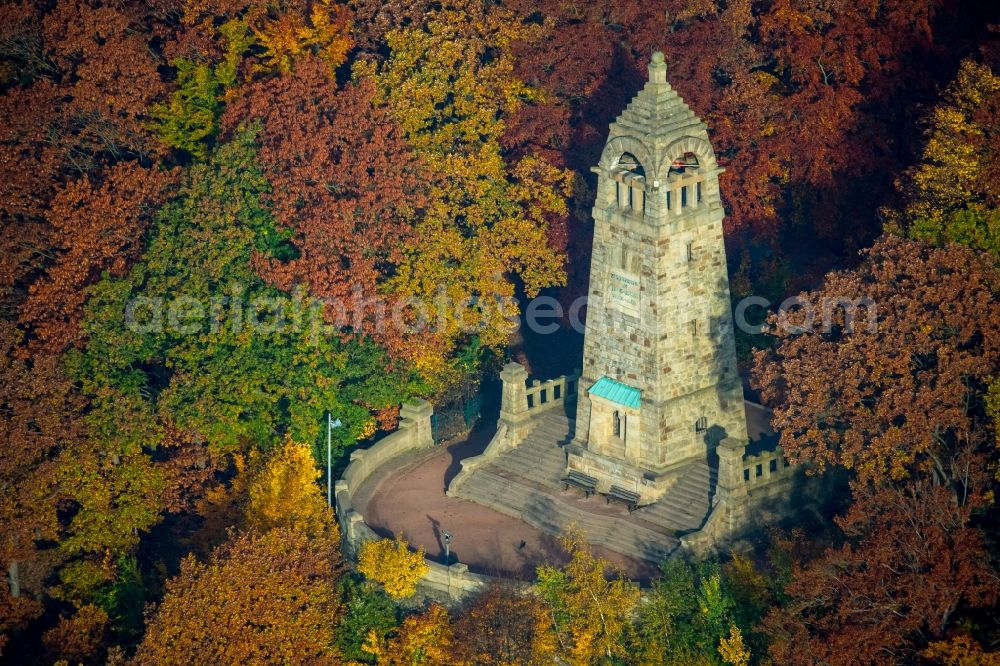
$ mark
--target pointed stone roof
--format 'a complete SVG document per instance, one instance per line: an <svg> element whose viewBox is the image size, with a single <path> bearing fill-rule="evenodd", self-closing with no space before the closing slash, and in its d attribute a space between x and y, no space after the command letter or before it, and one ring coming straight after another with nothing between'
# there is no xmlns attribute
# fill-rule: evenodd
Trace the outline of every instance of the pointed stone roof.
<svg viewBox="0 0 1000 666"><path fill-rule="evenodd" d="M666 66L662 52L656 51L653 55L648 68L649 78L643 89L637 94L622 113L611 125L609 138L620 136L630 136L640 139L650 147L680 136L706 136L707 127L668 83L666 77Z"/></svg>

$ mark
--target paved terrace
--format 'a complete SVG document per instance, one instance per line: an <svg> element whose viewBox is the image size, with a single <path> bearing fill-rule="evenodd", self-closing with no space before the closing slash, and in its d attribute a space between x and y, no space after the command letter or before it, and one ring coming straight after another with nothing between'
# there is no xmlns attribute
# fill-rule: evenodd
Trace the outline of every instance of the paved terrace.
<svg viewBox="0 0 1000 666"><path fill-rule="evenodd" d="M452 532L451 554L475 572L526 579L534 578L535 567L544 564L560 564L566 560L555 537L516 518L468 500L446 497L445 488L460 469L460 460L482 452L493 433L478 430L466 441L410 454L394 462L392 469L380 469L361 486L355 496L355 505L360 508L368 525L382 536L403 535L414 546L423 548L429 558L443 562L444 547L442 537L444 531ZM608 504L600 497L584 498L575 491L562 492L561 487L554 490L560 501L583 512L615 519L628 518L626 508ZM658 573L656 565L637 557L630 557L600 546L593 546L594 552L618 565L634 580L645 582ZM552 441L550 451L560 457L562 450Z"/></svg>

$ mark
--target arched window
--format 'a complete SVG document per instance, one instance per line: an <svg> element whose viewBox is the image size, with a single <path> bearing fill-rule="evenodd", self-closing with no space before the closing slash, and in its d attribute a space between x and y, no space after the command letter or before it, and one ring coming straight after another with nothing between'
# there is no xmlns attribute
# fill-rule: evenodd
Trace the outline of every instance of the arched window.
<svg viewBox="0 0 1000 666"><path fill-rule="evenodd" d="M613 436L617 438L622 438L622 418L619 410L615 410L613 413Z"/></svg>
<svg viewBox="0 0 1000 666"><path fill-rule="evenodd" d="M627 171L636 176L645 177L645 173L642 165L634 155L626 152L619 158L618 163L619 168Z"/></svg>
<svg viewBox="0 0 1000 666"><path fill-rule="evenodd" d="M690 170L697 169L699 166L699 162L697 156L691 152L686 152L686 153L672 162L669 170L668 175L677 174L682 174Z"/></svg>
<svg viewBox="0 0 1000 666"><path fill-rule="evenodd" d="M630 153L625 153L619 158L614 178L617 183L617 203L620 208L644 211L644 185L645 173L642 165L635 156Z"/></svg>

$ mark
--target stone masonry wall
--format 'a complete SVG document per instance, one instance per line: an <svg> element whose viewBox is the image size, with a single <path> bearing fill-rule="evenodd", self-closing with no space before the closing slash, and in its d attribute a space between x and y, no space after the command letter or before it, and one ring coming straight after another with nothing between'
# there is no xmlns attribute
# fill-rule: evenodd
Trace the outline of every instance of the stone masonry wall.
<svg viewBox="0 0 1000 666"><path fill-rule="evenodd" d="M705 126L667 84L664 66L654 56L648 83L610 127L609 139L597 168L598 189L593 212L595 223L583 365L575 442L585 449L590 438L592 404L585 391L603 375L642 391L640 448L632 462L658 473L703 456L726 437L747 441L741 381L738 375L722 223L724 215L718 188L719 169Z"/></svg>
<svg viewBox="0 0 1000 666"><path fill-rule="evenodd" d="M356 507L353 502L354 493L376 471L409 452L423 450L434 446L430 420L432 413L431 405L422 399L402 405L400 414L401 418L398 430L378 441L369 449L352 451L349 464L335 486L336 513L341 529L342 546L348 557L355 558L363 542L381 538L364 522L363 507ZM456 603L482 590L489 581L488 577L469 572L466 564L458 563L448 566L426 559L428 571L418 584L418 594L447 603Z"/></svg>

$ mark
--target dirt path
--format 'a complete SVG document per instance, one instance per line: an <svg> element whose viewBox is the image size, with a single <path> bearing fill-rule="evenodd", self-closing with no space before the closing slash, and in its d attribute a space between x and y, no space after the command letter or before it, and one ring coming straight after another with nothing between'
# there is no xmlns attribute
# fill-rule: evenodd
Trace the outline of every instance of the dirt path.
<svg viewBox="0 0 1000 666"><path fill-rule="evenodd" d="M460 460L481 453L493 433L478 431L465 441L440 447L401 459L393 469L377 471L355 494L355 506L360 508L368 524L382 536L403 535L412 545L423 548L428 557L437 561L444 560L443 532L452 533L451 550L452 561L462 561L474 572L527 579L533 578L536 566L564 562L565 558L555 538L520 521L475 503L445 496L446 485L460 469ZM600 547L594 547L594 553L621 566L632 579L646 582L657 573L655 567L643 561L638 561Z"/></svg>

